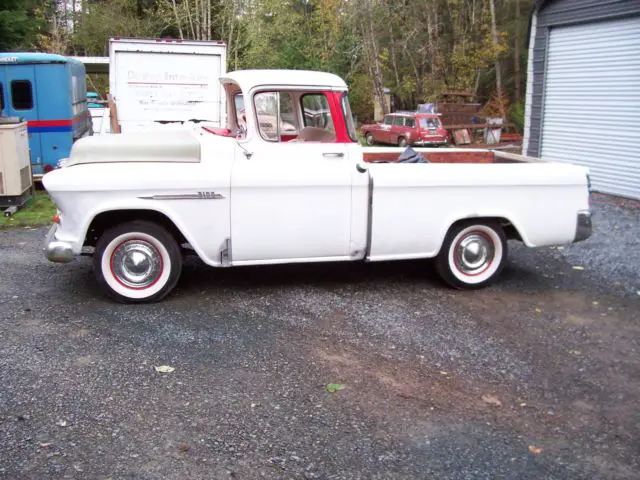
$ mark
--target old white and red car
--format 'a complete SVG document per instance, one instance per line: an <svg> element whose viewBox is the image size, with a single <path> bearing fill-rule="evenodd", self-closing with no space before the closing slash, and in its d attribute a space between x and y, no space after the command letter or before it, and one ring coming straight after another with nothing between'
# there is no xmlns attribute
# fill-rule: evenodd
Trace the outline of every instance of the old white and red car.
<svg viewBox="0 0 640 480"><path fill-rule="evenodd" d="M404 147L408 145L417 146L438 146L447 144L449 135L437 114L413 112L397 112L385 115L383 122L362 125L360 129L365 138L367 145L372 146L376 144L389 144Z"/></svg>
<svg viewBox="0 0 640 480"><path fill-rule="evenodd" d="M329 73L269 70L233 72L221 78L227 96L228 128L215 130L202 125L187 131L102 136L79 140L62 167L44 176L43 183L60 210L46 240L46 255L50 261L66 263L82 253L92 253L97 281L111 297L124 302L149 302L161 299L174 288L182 272L183 252L195 252L205 264L215 267L301 262L370 261L435 258L435 267L447 284L462 289L482 287L496 280L507 259L508 239L520 240L531 247L569 243L587 238L591 232L587 170L579 166L549 163L483 150L434 149L421 152L431 163L394 163L402 149L363 148L358 144L344 81Z"/></svg>

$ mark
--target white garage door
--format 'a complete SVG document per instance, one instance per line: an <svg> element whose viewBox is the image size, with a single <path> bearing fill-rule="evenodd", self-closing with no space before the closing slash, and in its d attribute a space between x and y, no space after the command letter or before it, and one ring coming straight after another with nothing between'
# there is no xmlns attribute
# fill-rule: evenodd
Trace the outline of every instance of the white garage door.
<svg viewBox="0 0 640 480"><path fill-rule="evenodd" d="M640 199L640 17L581 25L552 28L550 32L543 115L541 157L547 160L570 162L590 167L593 190Z"/></svg>

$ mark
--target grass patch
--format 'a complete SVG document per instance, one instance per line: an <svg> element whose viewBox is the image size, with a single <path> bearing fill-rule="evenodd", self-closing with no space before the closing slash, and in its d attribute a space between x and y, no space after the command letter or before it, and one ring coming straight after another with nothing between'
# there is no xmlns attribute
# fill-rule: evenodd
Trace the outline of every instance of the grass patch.
<svg viewBox="0 0 640 480"><path fill-rule="evenodd" d="M43 191L37 191L34 197L31 198L17 213L10 217L0 216L0 229L7 228L25 226L38 226L51 224L53 215L56 213L56 208L47 193Z"/></svg>

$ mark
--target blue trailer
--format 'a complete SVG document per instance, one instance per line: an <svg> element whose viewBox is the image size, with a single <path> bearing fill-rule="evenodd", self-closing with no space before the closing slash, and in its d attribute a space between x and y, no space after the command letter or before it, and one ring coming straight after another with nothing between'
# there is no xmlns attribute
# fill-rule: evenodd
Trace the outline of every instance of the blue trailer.
<svg viewBox="0 0 640 480"><path fill-rule="evenodd" d="M55 168L60 159L68 157L73 142L79 138L92 133L90 116L87 105L85 73L85 67L81 62L62 56L53 54L16 52L18 53L0 53L0 115L21 117L27 120L32 168L33 175L37 177Z"/></svg>

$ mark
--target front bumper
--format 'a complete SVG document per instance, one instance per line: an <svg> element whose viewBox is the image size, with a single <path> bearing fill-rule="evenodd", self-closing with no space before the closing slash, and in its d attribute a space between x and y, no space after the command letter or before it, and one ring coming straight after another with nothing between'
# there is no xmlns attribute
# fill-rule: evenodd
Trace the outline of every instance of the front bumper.
<svg viewBox="0 0 640 480"><path fill-rule="evenodd" d="M585 240L590 237L592 233L592 229L591 212L588 210L578 211L576 225L576 231L574 239L574 243Z"/></svg>
<svg viewBox="0 0 640 480"><path fill-rule="evenodd" d="M73 257L73 251L72 246L69 242L60 241L55 238L55 235L58 225L54 224L50 229L46 237L44 249L46 258L50 261L56 263L68 263L72 261Z"/></svg>

